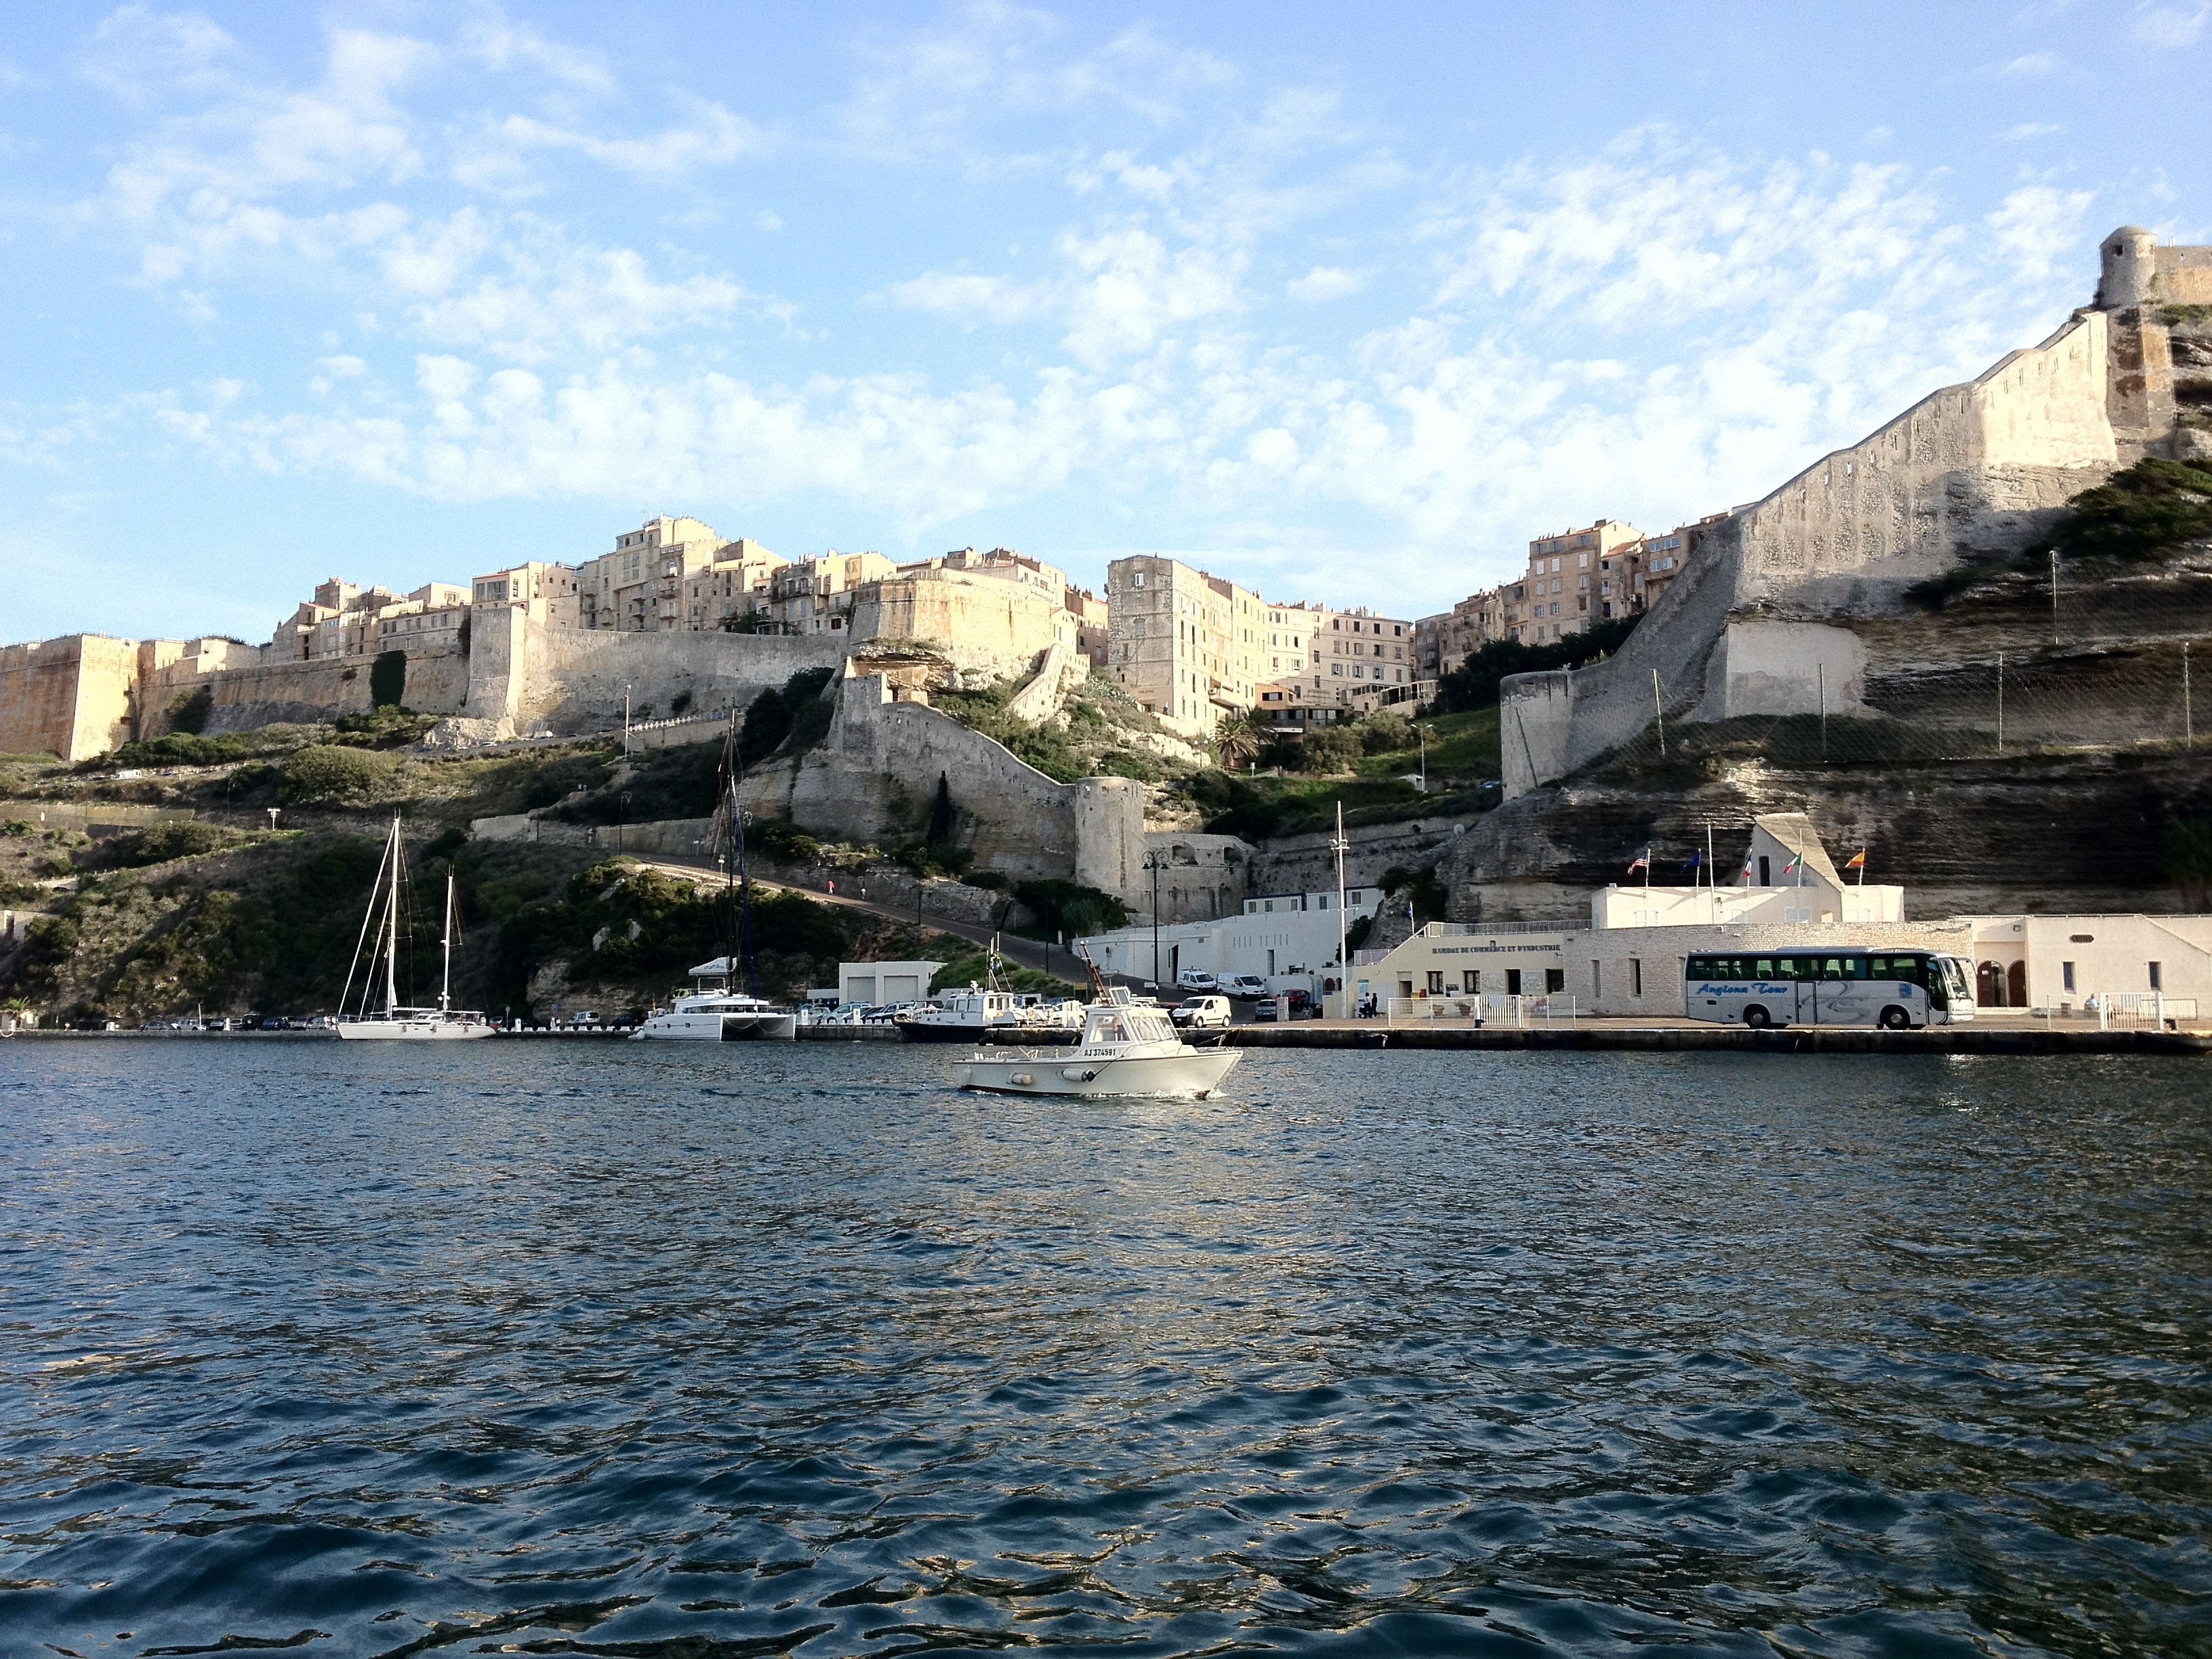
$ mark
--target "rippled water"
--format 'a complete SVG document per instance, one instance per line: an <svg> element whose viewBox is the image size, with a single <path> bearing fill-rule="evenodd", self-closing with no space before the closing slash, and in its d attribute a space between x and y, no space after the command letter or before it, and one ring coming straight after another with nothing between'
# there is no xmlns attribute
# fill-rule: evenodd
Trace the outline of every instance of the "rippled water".
<svg viewBox="0 0 2212 1659"><path fill-rule="evenodd" d="M0 1044L0 1652L175 1653L295 1643L311 1653L890 1654L1049 1645L1134 1655L1263 1651L2203 1652L2212 1625L2206 1147L2212 1070L2176 1061L1250 1053L1226 1103L1168 1104L967 1100L940 1084L943 1054L879 1047L353 1048L221 1042Z"/></svg>

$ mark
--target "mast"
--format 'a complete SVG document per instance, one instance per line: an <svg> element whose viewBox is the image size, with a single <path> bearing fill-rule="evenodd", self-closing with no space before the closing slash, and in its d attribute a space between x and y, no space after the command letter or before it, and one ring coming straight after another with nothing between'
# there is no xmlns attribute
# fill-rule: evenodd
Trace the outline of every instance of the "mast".
<svg viewBox="0 0 2212 1659"><path fill-rule="evenodd" d="M1346 945L1348 928L1346 915L1345 855L1349 847L1344 836L1342 805L1340 799L1336 804L1336 833L1331 843L1336 865L1339 933L1340 999L1338 1018L1351 1018L1350 966Z"/></svg>
<svg viewBox="0 0 2212 1659"><path fill-rule="evenodd" d="M736 871L741 911L741 935L746 969L747 994L754 997L759 996L750 915L750 880L745 867L744 840L743 815L739 806L735 777L729 787L732 833L736 852Z"/></svg>
<svg viewBox="0 0 2212 1659"><path fill-rule="evenodd" d="M452 937L453 921L454 878L449 868L444 923L443 970L439 1005L441 1015L448 1011L450 1000L450 970Z"/></svg>
<svg viewBox="0 0 2212 1659"><path fill-rule="evenodd" d="M386 936L386 1012L389 1016L398 1006L396 986L396 959L400 890L399 864L402 854L401 820L395 815L392 830L392 881L387 901Z"/></svg>

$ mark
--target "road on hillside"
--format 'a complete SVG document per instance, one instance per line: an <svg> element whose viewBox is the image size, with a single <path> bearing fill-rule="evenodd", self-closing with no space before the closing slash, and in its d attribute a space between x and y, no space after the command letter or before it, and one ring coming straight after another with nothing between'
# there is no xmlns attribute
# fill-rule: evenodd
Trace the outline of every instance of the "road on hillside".
<svg viewBox="0 0 2212 1659"><path fill-rule="evenodd" d="M1083 963L1067 950L1007 933L999 935L1000 956L1012 965L1044 971L1080 985ZM912 909L883 905L854 897L752 878L755 886L769 890L797 892L816 902L859 911L892 921L912 925L916 919ZM681 879L717 880L722 878L720 869L679 860L638 858L636 862ZM993 939L993 931L987 926L924 915L922 926L988 945Z"/></svg>

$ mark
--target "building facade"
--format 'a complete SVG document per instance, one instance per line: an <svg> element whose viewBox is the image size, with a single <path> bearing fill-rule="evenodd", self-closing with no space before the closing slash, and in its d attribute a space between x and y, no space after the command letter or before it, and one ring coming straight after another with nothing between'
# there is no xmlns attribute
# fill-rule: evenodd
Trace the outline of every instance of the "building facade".
<svg viewBox="0 0 2212 1659"><path fill-rule="evenodd" d="M1114 560L1108 569L1109 673L1146 709L1179 735L1201 738L1254 706L1265 656L1265 608L1257 594L1174 560L1154 555Z"/></svg>
<svg viewBox="0 0 2212 1659"><path fill-rule="evenodd" d="M619 534L613 550L579 566L579 626L587 629L639 632L669 631L687 625L683 588L686 577L712 563L724 541L711 526L693 518L661 515L646 521L637 531Z"/></svg>

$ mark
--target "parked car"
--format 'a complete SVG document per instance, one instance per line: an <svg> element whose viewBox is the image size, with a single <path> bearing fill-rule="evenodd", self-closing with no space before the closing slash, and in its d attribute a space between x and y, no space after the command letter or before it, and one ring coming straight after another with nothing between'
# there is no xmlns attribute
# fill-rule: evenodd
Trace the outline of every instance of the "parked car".
<svg viewBox="0 0 2212 1659"><path fill-rule="evenodd" d="M1219 995L1200 995L1188 998L1170 1011L1170 1019L1176 1026L1195 1030L1226 1029L1231 1023L1231 1007L1227 999Z"/></svg>
<svg viewBox="0 0 2212 1659"><path fill-rule="evenodd" d="M258 1029L264 1031L280 1031L289 1029L289 1020L282 1017L268 1017L259 1021Z"/></svg>
<svg viewBox="0 0 2212 1659"><path fill-rule="evenodd" d="M1182 969L1176 975L1176 984L1179 988L1188 991L1212 992L1218 988L1216 975L1207 970L1192 969Z"/></svg>
<svg viewBox="0 0 2212 1659"><path fill-rule="evenodd" d="M1289 1018L1319 1018L1320 1009L1310 994L1304 990L1292 989L1261 1000L1255 1008L1255 1021L1272 1023L1278 1019L1279 1010L1285 1010Z"/></svg>
<svg viewBox="0 0 2212 1659"><path fill-rule="evenodd" d="M1266 994L1265 981L1258 975L1241 974L1230 976L1222 981L1218 988L1231 997L1240 999L1255 999Z"/></svg>

